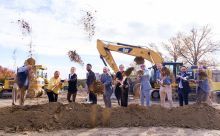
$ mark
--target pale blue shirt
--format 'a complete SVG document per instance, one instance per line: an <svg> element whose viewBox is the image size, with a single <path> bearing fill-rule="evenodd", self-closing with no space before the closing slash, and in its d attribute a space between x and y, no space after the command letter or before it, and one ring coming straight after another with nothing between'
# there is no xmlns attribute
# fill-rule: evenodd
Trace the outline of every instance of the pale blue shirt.
<svg viewBox="0 0 220 136"><path fill-rule="evenodd" d="M149 72L148 70L144 70L144 75L140 77L141 85L141 90L146 91L153 89L152 88L150 83L150 79Z"/></svg>

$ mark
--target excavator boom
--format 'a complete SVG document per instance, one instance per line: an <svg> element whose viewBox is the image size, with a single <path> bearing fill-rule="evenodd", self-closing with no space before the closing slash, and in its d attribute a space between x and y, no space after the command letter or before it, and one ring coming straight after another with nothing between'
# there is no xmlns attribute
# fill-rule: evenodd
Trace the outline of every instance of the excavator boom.
<svg viewBox="0 0 220 136"><path fill-rule="evenodd" d="M150 49L141 47L140 46L136 46L120 43L118 43L106 42L98 39L97 42L97 48L104 63L106 66L105 60L113 70L116 73L118 71L118 67L115 62L111 53L111 51L113 51L129 55L137 57L141 57L149 61L154 64L161 63L163 62L163 60L159 53L156 52Z"/></svg>

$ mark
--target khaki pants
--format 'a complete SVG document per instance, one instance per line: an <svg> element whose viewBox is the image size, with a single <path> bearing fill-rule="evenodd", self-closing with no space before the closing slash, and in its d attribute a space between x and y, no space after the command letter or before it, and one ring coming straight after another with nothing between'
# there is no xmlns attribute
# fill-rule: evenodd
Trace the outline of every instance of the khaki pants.
<svg viewBox="0 0 220 136"><path fill-rule="evenodd" d="M24 105L24 99L25 101L27 87L24 86L24 87L18 89L18 91L20 94L20 98L19 105Z"/></svg>
<svg viewBox="0 0 220 136"><path fill-rule="evenodd" d="M17 95L18 87L16 83L14 83L12 91L12 105L15 105L16 104L18 93Z"/></svg>
<svg viewBox="0 0 220 136"><path fill-rule="evenodd" d="M161 85L160 90L160 102L162 107L165 107L165 102L166 96L167 96L169 103L170 109L173 105L172 96L172 89L171 85L165 85L165 87L162 87Z"/></svg>

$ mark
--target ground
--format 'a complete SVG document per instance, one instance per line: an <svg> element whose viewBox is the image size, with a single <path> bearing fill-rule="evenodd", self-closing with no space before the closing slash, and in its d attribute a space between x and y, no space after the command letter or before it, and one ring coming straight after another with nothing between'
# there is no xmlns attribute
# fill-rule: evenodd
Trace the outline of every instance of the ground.
<svg viewBox="0 0 220 136"><path fill-rule="evenodd" d="M216 136L220 135L220 131L218 130L198 129L188 129L184 128L168 127L122 127L118 128L100 128L84 129L86 128L81 129L65 130L47 131L41 130L43 131L30 131L16 132L6 131L0 130L0 135L30 135L64 135L62 136L71 135L78 135L85 136L89 135L93 136L102 135L127 135L125 136L134 135L150 135L155 136L182 135L193 135L191 136L198 135L205 136L209 135L212 136L212 135ZM46 95L44 95L40 98L28 99L25 102L26 105L33 105L44 104L48 102L47 99ZM11 99L0 99L0 108L5 107L10 107L11 105ZM84 103L86 98L87 94L82 92L77 95L77 97L76 101L80 103ZM66 99L66 92L62 92L59 96L59 102L66 104L68 103ZM130 105L132 103L139 103L139 99L133 99L133 97L130 97L129 101ZM104 107L104 104L101 96L99 96L98 99L98 104ZM113 101L113 107L118 107L116 101L113 97L112 103ZM218 104L213 103L213 107L219 109L219 104ZM174 102L174 106L178 106L178 102ZM153 102L153 104L160 104L157 102ZM190 104L193 103L192 101Z"/></svg>
<svg viewBox="0 0 220 136"><path fill-rule="evenodd" d="M124 135L129 136L218 136L220 135L220 131L216 130L194 129L172 128L154 127L147 128L141 127L133 127L131 128L103 128L85 129L65 130L56 131L46 132L27 132L13 133L9 133L1 132L0 130L0 135L9 136L23 135L40 136L120 136Z"/></svg>

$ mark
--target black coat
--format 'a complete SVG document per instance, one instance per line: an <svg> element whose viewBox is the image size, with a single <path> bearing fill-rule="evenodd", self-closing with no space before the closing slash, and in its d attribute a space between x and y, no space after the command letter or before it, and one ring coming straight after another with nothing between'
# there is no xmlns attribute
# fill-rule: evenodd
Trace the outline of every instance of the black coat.
<svg viewBox="0 0 220 136"><path fill-rule="evenodd" d="M178 91L180 91L179 84L181 80L182 82L183 90L187 92L190 92L191 90L189 85L189 81L188 80L184 80L180 78L176 78L178 79L176 80L178 84ZM186 73L184 73L182 77L188 77L190 76ZM182 75L180 74L179 74L180 76Z"/></svg>
<svg viewBox="0 0 220 136"><path fill-rule="evenodd" d="M86 76L87 78L86 79L86 83L88 87L93 84L93 83L96 79L95 73L93 71L89 71Z"/></svg>
<svg viewBox="0 0 220 136"><path fill-rule="evenodd" d="M68 87L68 91L70 92L74 92L73 93L77 92L77 76L75 73L71 76L69 73L69 78L68 85L69 83Z"/></svg>
<svg viewBox="0 0 220 136"><path fill-rule="evenodd" d="M118 101L121 99L121 90L120 85L122 84L118 83L117 83L115 87L115 95ZM123 80L122 72L118 71L116 74L116 78L119 80Z"/></svg>

